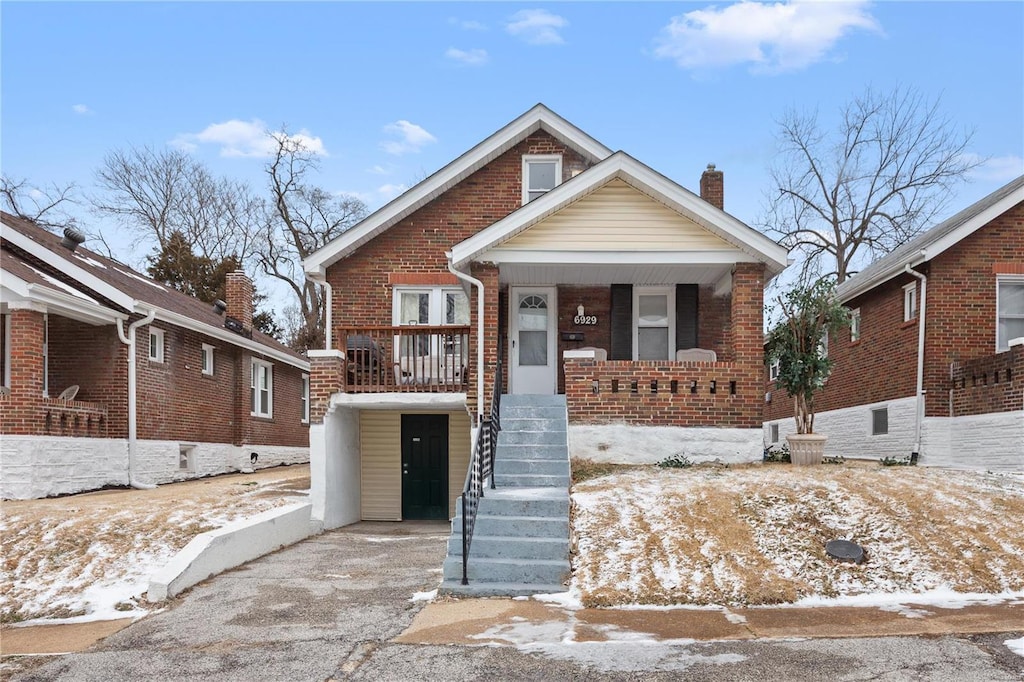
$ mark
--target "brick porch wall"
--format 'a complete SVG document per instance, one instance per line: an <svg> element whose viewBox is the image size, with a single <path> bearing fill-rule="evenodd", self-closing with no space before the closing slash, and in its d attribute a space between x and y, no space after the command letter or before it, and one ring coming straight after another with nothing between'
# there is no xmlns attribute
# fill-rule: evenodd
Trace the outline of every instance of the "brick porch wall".
<svg viewBox="0 0 1024 682"><path fill-rule="evenodd" d="M971 360L953 369L952 388L950 399L951 416L964 416L1000 412L1024 410L1024 346L1017 346L1007 351Z"/></svg>

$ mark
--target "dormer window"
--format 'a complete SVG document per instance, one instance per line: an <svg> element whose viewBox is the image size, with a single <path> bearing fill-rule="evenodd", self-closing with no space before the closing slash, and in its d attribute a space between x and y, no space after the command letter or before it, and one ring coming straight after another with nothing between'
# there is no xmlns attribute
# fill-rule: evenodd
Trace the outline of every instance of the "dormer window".
<svg viewBox="0 0 1024 682"><path fill-rule="evenodd" d="M561 183L562 175L562 157L558 155L525 155L523 159L523 178L522 199L524 205L548 192Z"/></svg>

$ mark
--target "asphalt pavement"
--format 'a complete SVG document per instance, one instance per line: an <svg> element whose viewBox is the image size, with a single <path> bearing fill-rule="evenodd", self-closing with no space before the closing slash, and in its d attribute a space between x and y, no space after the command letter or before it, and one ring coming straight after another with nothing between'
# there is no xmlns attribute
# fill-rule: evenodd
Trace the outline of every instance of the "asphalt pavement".
<svg viewBox="0 0 1024 682"><path fill-rule="evenodd" d="M577 611L521 600L439 600L429 605L412 597L436 588L445 551L448 523L362 523L320 535L213 578L165 604L164 609L126 627L83 652L56 656L6 658L2 677L14 680L202 680L206 682L250 680L735 680L912 680L1001 682L1024 680L1024 658L1011 652L1002 642L1024 636L1022 604L1007 604L972 611L917 608L902 612L781 609L776 617L748 611Z"/></svg>

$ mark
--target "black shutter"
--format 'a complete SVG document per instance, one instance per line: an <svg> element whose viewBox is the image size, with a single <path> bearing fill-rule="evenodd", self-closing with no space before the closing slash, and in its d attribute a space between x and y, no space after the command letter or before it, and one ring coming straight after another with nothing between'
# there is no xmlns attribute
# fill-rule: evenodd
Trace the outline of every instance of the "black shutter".
<svg viewBox="0 0 1024 682"><path fill-rule="evenodd" d="M694 348L698 346L698 284L676 284L675 308L676 318L676 350Z"/></svg>
<svg viewBox="0 0 1024 682"><path fill-rule="evenodd" d="M609 358L611 360L632 360L632 327L633 317L632 304L633 300L631 284L612 284L611 291L610 332L611 332Z"/></svg>

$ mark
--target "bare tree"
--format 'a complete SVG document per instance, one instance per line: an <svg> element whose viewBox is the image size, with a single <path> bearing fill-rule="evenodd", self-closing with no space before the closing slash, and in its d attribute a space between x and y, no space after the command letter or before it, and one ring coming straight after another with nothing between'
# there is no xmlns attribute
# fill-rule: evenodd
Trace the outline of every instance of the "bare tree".
<svg viewBox="0 0 1024 682"><path fill-rule="evenodd" d="M42 189L34 187L25 179L15 179L5 173L0 176L0 199L5 210L18 217L29 220L44 228L57 233L67 227L77 227L77 220L66 211L69 205L76 205L79 201L75 184L58 185L54 183Z"/></svg>
<svg viewBox="0 0 1024 682"><path fill-rule="evenodd" d="M135 244L153 244L159 252L166 250L173 234L181 234L195 253L219 262L231 257L243 263L253 256L256 238L262 223L261 200L243 183L213 176L207 168L184 151L131 148L108 153L96 175L98 186L106 192L92 200L99 213L114 217L133 235Z"/></svg>
<svg viewBox="0 0 1024 682"><path fill-rule="evenodd" d="M288 334L296 348L305 349L322 346L323 340L324 301L318 286L305 277L301 264L302 260L337 237L364 217L367 212L365 204L354 196L333 194L310 184L308 176L318 168L318 159L299 139L288 135L283 129L271 135L276 143L273 155L266 168L270 193L270 204L261 242L257 250L257 258L265 273L283 282L296 296L303 327L296 330L291 322Z"/></svg>
<svg viewBox="0 0 1024 682"><path fill-rule="evenodd" d="M843 107L837 128L830 134L819 124L817 113L788 112L779 123L780 154L770 170L772 185L764 228L781 237L782 244L804 255L802 275L834 276L840 284L862 265L908 241L925 229L945 207L951 188L982 162L966 152L973 133L958 130L939 108L939 100L929 101L913 88L897 88L885 95L868 89Z"/></svg>

